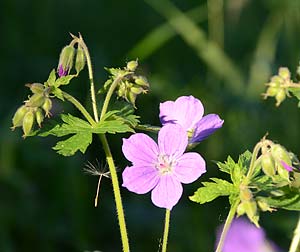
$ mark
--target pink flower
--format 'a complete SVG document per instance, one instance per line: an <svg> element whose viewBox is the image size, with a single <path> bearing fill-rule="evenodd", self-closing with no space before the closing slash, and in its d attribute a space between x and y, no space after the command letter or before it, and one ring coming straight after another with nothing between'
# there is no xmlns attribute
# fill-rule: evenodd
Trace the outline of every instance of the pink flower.
<svg viewBox="0 0 300 252"><path fill-rule="evenodd" d="M203 117L204 109L201 101L192 96L182 96L174 101L167 101L160 104L160 120L163 125L170 124L178 124L182 126L188 133L190 139L190 143L200 142L213 133L213 132L222 127L224 121L220 119L219 115L213 114L209 114Z"/></svg>
<svg viewBox="0 0 300 252"><path fill-rule="evenodd" d="M188 144L188 137L186 131L179 125L168 124L162 127L158 134L158 144L151 138L145 134L141 133L134 134L127 139L123 139L122 151L127 159L132 162L132 166L126 168L123 173L123 186L129 190L138 194L143 194L152 190L151 197L153 204L159 207L171 210L178 202L183 192L182 183L186 184L191 183L198 179L202 174L206 172L205 161L199 154L194 152L184 153Z"/></svg>

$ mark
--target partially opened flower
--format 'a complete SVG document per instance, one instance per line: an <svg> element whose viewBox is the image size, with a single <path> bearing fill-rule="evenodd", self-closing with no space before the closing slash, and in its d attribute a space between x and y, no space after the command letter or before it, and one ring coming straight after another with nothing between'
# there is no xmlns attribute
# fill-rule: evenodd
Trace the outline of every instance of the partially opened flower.
<svg viewBox="0 0 300 252"><path fill-rule="evenodd" d="M153 203L157 206L162 208L166 208L170 210L177 204L183 192L182 183L186 184L191 183L198 179L206 170L205 161L199 154L194 152L184 153L188 144L188 137L186 131L180 125L170 124L161 128L158 134L158 144L151 138L145 134L141 133L134 134L127 139L123 139L122 151L127 159L132 162L132 166L126 168L123 173L123 186L129 190L138 194L143 194L152 190L151 198Z"/></svg>
<svg viewBox="0 0 300 252"><path fill-rule="evenodd" d="M180 96L177 100L173 101L167 101L160 104L160 120L163 125L170 124L178 124L182 126L188 133L190 143L198 142L203 140L210 135L216 130L222 127L224 121L216 114L210 114L203 116L204 112L204 108L201 101L192 96Z"/></svg>

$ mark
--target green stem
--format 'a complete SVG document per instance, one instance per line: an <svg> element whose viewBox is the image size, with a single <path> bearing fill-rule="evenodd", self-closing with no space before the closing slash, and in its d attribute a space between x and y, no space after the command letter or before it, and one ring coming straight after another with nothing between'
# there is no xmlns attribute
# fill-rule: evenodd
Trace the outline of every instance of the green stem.
<svg viewBox="0 0 300 252"><path fill-rule="evenodd" d="M129 252L129 243L127 231L126 226L125 217L123 207L122 200L120 192L120 188L116 171L116 168L114 162L107 139L105 135L106 134L100 134L100 139L102 143L106 156L107 161L109 168L111 177L116 207L119 224L123 249L123 252ZM105 98L103 106L101 112L100 117L100 121L106 113L108 106L110 100L113 93L119 82L124 76L118 76L114 81L110 87Z"/></svg>
<svg viewBox="0 0 300 252"><path fill-rule="evenodd" d="M231 224L236 212L238 206L240 202L240 201L238 198L234 204L232 204L232 205L229 212L223 228L220 238L217 248L215 252L222 252L222 250L224 243L225 239Z"/></svg>
<svg viewBox="0 0 300 252"><path fill-rule="evenodd" d="M75 98L71 95L63 91L62 90L63 96L63 97L73 104L82 114L92 126L96 124L96 122L94 120L82 104Z"/></svg>
<svg viewBox="0 0 300 252"><path fill-rule="evenodd" d="M244 181L244 185L248 185L248 184L255 169L255 166L258 154L260 149L261 149L262 145L262 141L261 141L259 142L258 142L254 148L252 155L252 157L250 163L249 169L246 177Z"/></svg>
<svg viewBox="0 0 300 252"><path fill-rule="evenodd" d="M117 213L121 235L122 244L123 248L123 252L129 252L129 245L128 236L126 228L125 218L123 208L118 179L115 166L109 146L105 135L104 134L100 134L100 139L103 145L104 150L105 152L108 165L112 181L113 190L114 194Z"/></svg>
<svg viewBox="0 0 300 252"><path fill-rule="evenodd" d="M168 209L166 209L165 218L164 232L163 236L162 251L162 252L166 252L167 251L167 247L168 235L169 231L170 215L170 210Z"/></svg>
<svg viewBox="0 0 300 252"><path fill-rule="evenodd" d="M100 116L100 120L102 119L105 114L106 114L109 103L112 95L114 91L119 83L124 77L124 75L119 75L119 76L115 78L109 89L105 98L104 102Z"/></svg>
<svg viewBox="0 0 300 252"><path fill-rule="evenodd" d="M85 43L83 39L80 34L78 41L78 42L82 48L85 54L87 62L88 71L90 83L90 89L92 102L92 106L95 120L97 122L99 121L97 107L95 91L94 84L93 71L92 66L91 59L88 48Z"/></svg>
<svg viewBox="0 0 300 252"><path fill-rule="evenodd" d="M294 235L292 241L290 245L289 252L297 252L299 248L300 240L300 216L299 214L298 222L296 227L294 231Z"/></svg>

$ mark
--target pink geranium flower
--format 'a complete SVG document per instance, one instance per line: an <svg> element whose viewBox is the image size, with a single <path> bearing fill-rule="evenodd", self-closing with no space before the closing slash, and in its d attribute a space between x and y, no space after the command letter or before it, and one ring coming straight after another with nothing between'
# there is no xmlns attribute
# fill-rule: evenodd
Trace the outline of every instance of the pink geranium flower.
<svg viewBox="0 0 300 252"><path fill-rule="evenodd" d="M123 173L123 186L129 190L138 194L143 194L152 190L151 198L154 205L171 210L178 202L183 192L182 183L186 184L191 183L198 179L206 170L205 161L199 154L194 152L184 153L188 144L188 137L186 131L179 125L168 124L162 127L158 134L158 144L151 138L145 134L141 133L134 134L127 139L123 139L122 151L127 159L132 162L132 166L126 168Z"/></svg>
<svg viewBox="0 0 300 252"><path fill-rule="evenodd" d="M182 126L188 133L189 137L189 142L193 143L202 141L218 129L221 128L224 122L217 114L210 114L203 116L204 112L204 108L201 101L192 96L182 96L174 101L167 101L160 104L160 115L159 113L160 120L163 125L170 124L178 124Z"/></svg>

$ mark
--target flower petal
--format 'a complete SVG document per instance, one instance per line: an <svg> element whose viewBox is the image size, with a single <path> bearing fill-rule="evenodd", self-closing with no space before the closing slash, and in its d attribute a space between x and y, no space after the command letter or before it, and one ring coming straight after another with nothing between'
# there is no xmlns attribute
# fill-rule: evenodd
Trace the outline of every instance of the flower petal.
<svg viewBox="0 0 300 252"><path fill-rule="evenodd" d="M191 130L195 127L196 123L202 118L204 111L203 105L202 105L201 101L192 96L180 96L175 102L169 101L160 104L160 114L159 116L162 124L165 125L169 123L176 123L181 125L186 131Z"/></svg>
<svg viewBox="0 0 300 252"><path fill-rule="evenodd" d="M122 174L123 179L123 183L122 186L126 187L128 190L134 192L138 194L143 194L148 192L154 188L157 184L159 180L159 177L157 169L153 166L154 167L148 166L134 166L130 167L126 167Z"/></svg>
<svg viewBox="0 0 300 252"><path fill-rule="evenodd" d="M203 140L210 135L215 131L220 128L221 128L224 122L224 120L221 120L219 116L216 114L209 114L205 116L196 124L195 131L193 136L191 142L198 142Z"/></svg>
<svg viewBox="0 0 300 252"><path fill-rule="evenodd" d="M180 125L174 124L166 124L168 125L162 127L158 134L158 139L159 153L163 155L166 155L175 157L180 157L184 152L187 146L188 142L188 137L186 132Z"/></svg>
<svg viewBox="0 0 300 252"><path fill-rule="evenodd" d="M126 158L130 161L135 165L140 164L148 165L156 161L158 154L158 147L154 140L145 134L141 133L137 133L132 135L127 139L123 139L122 151Z"/></svg>
<svg viewBox="0 0 300 252"><path fill-rule="evenodd" d="M172 209L174 205L176 205L180 198L182 194L183 190L181 183L177 180L171 175L165 175L160 177L160 180L157 185L152 191L151 197L153 204L157 206L162 208L166 208L170 210Z"/></svg>
<svg viewBox="0 0 300 252"><path fill-rule="evenodd" d="M182 155L178 160L177 164L174 168L173 173L174 171L174 176L182 183L191 183L198 179L202 174L206 172L206 166L205 161L201 156L200 154L194 152L190 152Z"/></svg>

